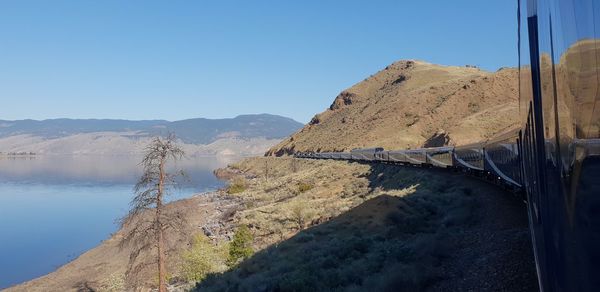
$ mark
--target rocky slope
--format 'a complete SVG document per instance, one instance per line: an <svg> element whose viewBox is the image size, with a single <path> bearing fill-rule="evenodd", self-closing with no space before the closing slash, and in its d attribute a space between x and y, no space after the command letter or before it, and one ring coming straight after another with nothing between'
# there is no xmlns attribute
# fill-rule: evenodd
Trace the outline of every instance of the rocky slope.
<svg viewBox="0 0 600 292"><path fill-rule="evenodd" d="M419 61L408 60L394 63L361 82L341 92L327 110L317 115L301 130L268 151L267 155L279 156L299 151L341 151L359 147L371 147L380 146L389 149L400 149L426 146L457 145L480 141L516 126L518 116L517 69L502 69L493 73L470 67L441 66Z"/></svg>

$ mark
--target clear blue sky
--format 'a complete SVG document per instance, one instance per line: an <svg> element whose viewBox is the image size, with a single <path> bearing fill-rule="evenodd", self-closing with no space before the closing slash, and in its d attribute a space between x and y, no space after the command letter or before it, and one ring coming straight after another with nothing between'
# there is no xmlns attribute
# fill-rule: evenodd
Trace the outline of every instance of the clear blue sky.
<svg viewBox="0 0 600 292"><path fill-rule="evenodd" d="M197 117L232 117L239 114L264 112L283 115L305 122L328 106L339 92L397 60L418 59L440 64L457 65L473 64L493 71L503 66L516 66L516 0L426 1L373 0L355 1L314 0L310 1L184 1L52 0L2 0L0 4L0 119L91 118L156 119L176 120Z"/></svg>

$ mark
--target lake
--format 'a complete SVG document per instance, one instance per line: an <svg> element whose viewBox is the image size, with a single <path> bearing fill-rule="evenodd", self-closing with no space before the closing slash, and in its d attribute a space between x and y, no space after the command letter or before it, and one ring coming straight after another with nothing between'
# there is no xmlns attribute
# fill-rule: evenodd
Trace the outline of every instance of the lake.
<svg viewBox="0 0 600 292"><path fill-rule="evenodd" d="M140 157L116 156L46 156L14 157L0 156L0 289L47 274L64 264L74 259L84 252L96 246L118 229L117 219L126 214L133 195L132 188L141 173L139 165ZM181 181L179 187L167 199L174 200L187 197L197 193L214 190L222 186L223 182L214 177L212 170L237 160L237 158L200 157L185 159L172 168L183 169L187 177Z"/></svg>

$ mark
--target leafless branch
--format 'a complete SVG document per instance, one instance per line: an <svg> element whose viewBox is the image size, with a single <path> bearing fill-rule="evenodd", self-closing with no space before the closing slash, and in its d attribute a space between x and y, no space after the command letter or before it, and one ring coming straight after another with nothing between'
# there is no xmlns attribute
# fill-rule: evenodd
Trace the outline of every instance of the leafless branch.
<svg viewBox="0 0 600 292"><path fill-rule="evenodd" d="M150 264L137 262L141 253L156 249L157 251L155 264L158 264L159 280L159 291L165 291L165 255L167 239L165 238L166 230L170 229L183 234L187 225L182 214L176 211L166 212L164 198L168 193L169 189L177 186L177 178L183 175L182 171L170 173L166 171L166 164L184 158L184 152L176 143L175 135L170 135L165 138L157 137L153 138L151 143L145 147L145 154L140 164L144 172L134 187L135 196L130 203L131 208L126 216L120 219L121 226L126 232L118 245L122 248L129 245L132 249L130 255L126 276L127 282L136 286L138 274Z"/></svg>

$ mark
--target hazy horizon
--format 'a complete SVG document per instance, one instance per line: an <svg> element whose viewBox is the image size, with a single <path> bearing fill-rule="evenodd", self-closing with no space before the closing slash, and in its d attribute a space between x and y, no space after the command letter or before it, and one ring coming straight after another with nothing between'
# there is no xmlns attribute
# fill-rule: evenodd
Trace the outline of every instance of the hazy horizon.
<svg viewBox="0 0 600 292"><path fill-rule="evenodd" d="M209 118L200 116L194 117L183 118L175 120L170 120L157 118L143 119L126 119L122 118L102 117L84 117L80 118L64 117L53 117L41 119L28 118L16 119L4 119L0 118L0 121L10 122L30 120L33 121L38 121L40 122L54 120L100 120L130 121L134 122L143 121L156 121L175 122L179 121L197 119L218 120L233 119L237 117L244 116L252 116L269 115L278 116L291 119L297 122L303 123L291 117L275 114L260 112L262 113L244 113L236 114L232 116L226 116L213 118Z"/></svg>

